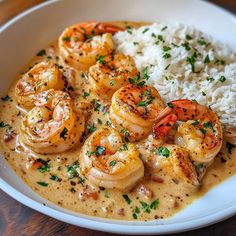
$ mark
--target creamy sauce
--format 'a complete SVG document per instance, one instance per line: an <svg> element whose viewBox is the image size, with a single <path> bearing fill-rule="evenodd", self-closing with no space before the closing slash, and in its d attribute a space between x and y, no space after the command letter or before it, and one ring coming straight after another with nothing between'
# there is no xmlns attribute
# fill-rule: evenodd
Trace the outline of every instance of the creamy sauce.
<svg viewBox="0 0 236 236"><path fill-rule="evenodd" d="M208 169L202 181L201 187L196 190L188 188L169 177L164 175L157 179L151 180L149 170L145 170L145 176L141 182L128 192L122 192L115 190L100 188L91 185L82 175L74 177L68 174L68 170L78 159L81 147L83 143L80 143L74 148L61 154L41 155L34 153L19 141L18 133L20 124L24 111L20 110L14 99L15 81L9 90L8 95L11 98L6 98L1 103L0 121L3 122L0 129L0 149L2 154L16 172L30 188L46 199L62 207L78 212L89 215L115 219L130 220L150 220L164 218L171 216L193 202L193 201L202 196L214 186L236 173L236 153L234 149L230 156L226 148L217 156L214 162ZM84 140L95 130L103 126L111 126L107 114L109 103L104 102L91 93L87 79L84 73L79 72L67 67L63 61L59 58L57 42L55 42L46 47L46 55L36 57L29 66L46 59L53 61L58 64L65 75L69 84L67 88L73 98L78 101L82 101L86 100L90 106L92 106L91 112L88 112L86 120L86 134ZM32 169L33 164L38 157L49 162L46 162L44 170ZM142 195L138 189L143 185L150 190L150 194ZM6 135L9 131L9 126L12 127L13 138ZM144 24L135 24L129 23L132 27L137 27ZM128 23L118 23L116 24L122 26ZM150 207L153 202L158 207Z"/></svg>

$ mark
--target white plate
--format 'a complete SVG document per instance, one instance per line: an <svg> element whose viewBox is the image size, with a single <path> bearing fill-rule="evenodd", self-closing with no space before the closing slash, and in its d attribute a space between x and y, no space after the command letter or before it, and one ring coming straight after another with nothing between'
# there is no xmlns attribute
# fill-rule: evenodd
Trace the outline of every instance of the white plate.
<svg viewBox="0 0 236 236"><path fill-rule="evenodd" d="M0 77L1 83L0 96L4 94L17 73L36 53L50 42L58 37L63 29L67 26L77 22L89 20L109 21L114 20L147 21L162 21L171 22L176 21L192 25L213 36L217 39L231 46L232 49L236 50L235 37L236 39L236 18L227 12L213 5L206 2L195 0L164 0L118 0L68 0L64 1L54 1L46 2L29 10L18 16L9 22L0 29ZM171 218L163 220L144 222L134 222L111 220L86 216L63 209L41 198L25 185L15 174L4 160L4 158L0 157L0 188L14 198L26 205L36 210L62 221L87 228L109 232L133 234L159 234L184 231L201 227L217 222L233 215L236 213L236 176L232 177L216 187L210 190L205 196L198 200L188 207ZM42 205L46 202L46 206Z"/></svg>

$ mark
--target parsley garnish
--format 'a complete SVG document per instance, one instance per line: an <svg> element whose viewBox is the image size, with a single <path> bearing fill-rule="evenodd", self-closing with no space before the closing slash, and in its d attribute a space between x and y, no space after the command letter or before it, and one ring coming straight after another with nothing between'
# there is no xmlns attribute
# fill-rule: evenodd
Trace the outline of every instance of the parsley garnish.
<svg viewBox="0 0 236 236"><path fill-rule="evenodd" d="M42 186L45 187L49 186L48 185L48 183L40 181L36 183L40 185Z"/></svg>
<svg viewBox="0 0 236 236"><path fill-rule="evenodd" d="M71 38L67 36L68 37L64 37L63 40L67 42L70 42L71 40Z"/></svg>
<svg viewBox="0 0 236 236"><path fill-rule="evenodd" d="M56 175L53 175L49 178L52 180L57 182L61 182L62 179L60 178Z"/></svg>
<svg viewBox="0 0 236 236"><path fill-rule="evenodd" d="M214 131L213 125L212 122L208 121L210 122L207 122L203 123L203 127L206 128L208 128Z"/></svg>
<svg viewBox="0 0 236 236"><path fill-rule="evenodd" d="M185 40L191 40L193 38L191 36L187 34L185 38L187 39Z"/></svg>
<svg viewBox="0 0 236 236"><path fill-rule="evenodd" d="M38 170L42 173L49 172L50 170L50 166L49 161L46 161L40 158L39 158L35 161L38 162L39 162L43 165L37 168L37 170Z"/></svg>
<svg viewBox="0 0 236 236"><path fill-rule="evenodd" d="M145 33L149 30L149 28L145 28L142 33L144 34Z"/></svg>
<svg viewBox="0 0 236 236"><path fill-rule="evenodd" d="M130 198L129 199L128 195L122 195L126 202L129 204L132 202Z"/></svg>
<svg viewBox="0 0 236 236"><path fill-rule="evenodd" d="M171 50L171 48L167 46L163 46L163 51L166 52L170 50Z"/></svg>
<svg viewBox="0 0 236 236"><path fill-rule="evenodd" d="M105 154L106 150L106 148L102 146L96 146L96 150L95 153L96 151L96 156L99 156Z"/></svg>
<svg viewBox="0 0 236 236"><path fill-rule="evenodd" d="M137 42L133 42L134 45L138 45L140 43Z"/></svg>
<svg viewBox="0 0 236 236"><path fill-rule="evenodd" d="M97 58L97 62L103 65L105 64L105 59L104 61L105 57L106 56L102 55Z"/></svg>
<svg viewBox="0 0 236 236"><path fill-rule="evenodd" d="M164 59L167 59L171 57L171 54L167 53L166 52L163 56Z"/></svg>
<svg viewBox="0 0 236 236"><path fill-rule="evenodd" d="M167 103L167 105L171 108L175 107L174 106L173 103Z"/></svg>
<svg viewBox="0 0 236 236"><path fill-rule="evenodd" d="M219 81L223 83L226 79L225 76L221 76L219 79Z"/></svg>
<svg viewBox="0 0 236 236"><path fill-rule="evenodd" d="M163 31L167 29L169 27L166 26L162 28L161 31Z"/></svg>
<svg viewBox="0 0 236 236"><path fill-rule="evenodd" d="M128 149L128 148L127 144L123 144L118 150L119 151L127 151Z"/></svg>
<svg viewBox="0 0 236 236"><path fill-rule="evenodd" d="M170 152L168 148L164 147L158 147L157 150L157 154L159 154L160 155L168 158L170 156Z"/></svg>
<svg viewBox="0 0 236 236"><path fill-rule="evenodd" d="M187 52L188 51L191 50L191 49L188 42L184 42L186 43L182 43L181 46L183 46Z"/></svg>
<svg viewBox="0 0 236 236"><path fill-rule="evenodd" d="M98 101L98 99L93 99L92 102L93 108L94 106L94 111L99 111L99 110L101 106L101 105Z"/></svg>
<svg viewBox="0 0 236 236"><path fill-rule="evenodd" d="M206 94L203 90L201 93L202 93L202 96L206 96Z"/></svg>
<svg viewBox="0 0 236 236"><path fill-rule="evenodd" d="M150 213L151 211L150 207L146 202L140 201L140 203L144 212Z"/></svg>
<svg viewBox="0 0 236 236"><path fill-rule="evenodd" d="M67 133L68 131L66 127L64 127L64 128L60 134L60 138L64 138L62 139L66 140Z"/></svg>
<svg viewBox="0 0 236 236"><path fill-rule="evenodd" d="M2 121L0 123L0 128L3 128L8 127L10 130L12 128L9 124L5 123Z"/></svg>
<svg viewBox="0 0 236 236"><path fill-rule="evenodd" d="M215 80L213 77L207 77L206 80L211 82Z"/></svg>
<svg viewBox="0 0 236 236"><path fill-rule="evenodd" d="M94 123L90 125L89 123L87 126L88 132L91 134L92 133L97 129Z"/></svg>
<svg viewBox="0 0 236 236"><path fill-rule="evenodd" d="M199 125L199 122L197 121L193 121L195 122L191 123L191 125L195 126Z"/></svg>
<svg viewBox="0 0 236 236"><path fill-rule="evenodd" d="M208 54L207 54L204 60L205 65L206 64L210 63L210 59Z"/></svg>
<svg viewBox="0 0 236 236"><path fill-rule="evenodd" d="M110 167L112 167L116 165L117 161L116 160L112 160L109 164Z"/></svg>
<svg viewBox="0 0 236 236"><path fill-rule="evenodd" d="M195 64L197 56L196 52L194 52L191 57L187 57L187 62L191 65L191 69L194 74L195 72Z"/></svg>
<svg viewBox="0 0 236 236"><path fill-rule="evenodd" d="M199 45L200 44L202 46L206 45L207 44L205 40L203 39L205 38L201 38L197 41Z"/></svg>
<svg viewBox="0 0 236 236"><path fill-rule="evenodd" d="M83 98L85 98L89 96L91 94L85 91L83 93Z"/></svg>
<svg viewBox="0 0 236 236"><path fill-rule="evenodd" d="M67 174L70 180L71 179L75 177L78 177L79 175L78 170L77 172L78 167L78 163L76 160L71 166L67 167Z"/></svg>
<svg viewBox="0 0 236 236"><path fill-rule="evenodd" d="M155 200L150 204L150 208L152 209L156 209L159 204L159 200L157 199Z"/></svg>
<svg viewBox="0 0 236 236"><path fill-rule="evenodd" d="M40 56L45 56L46 55L46 51L43 49L44 50L41 50L35 55Z"/></svg>

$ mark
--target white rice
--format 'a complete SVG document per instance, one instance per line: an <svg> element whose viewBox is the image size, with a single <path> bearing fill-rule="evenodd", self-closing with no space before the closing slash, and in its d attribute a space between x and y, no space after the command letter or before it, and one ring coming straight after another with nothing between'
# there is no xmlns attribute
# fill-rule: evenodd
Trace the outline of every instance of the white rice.
<svg viewBox="0 0 236 236"><path fill-rule="evenodd" d="M208 106L217 113L220 118L221 122L227 126L236 127L236 54L225 46L214 41L208 36L192 27L188 27L178 23L172 24L160 24L154 23L153 25L141 27L137 29L130 29L126 31L116 33L113 37L117 45L117 50L127 55L134 57L137 66L140 71L146 67L148 67L150 77L147 83L154 86L159 92L165 102L181 98L194 99L200 103ZM192 68L187 59L192 57L194 51L198 52L195 64L195 73L192 72ZM210 63L204 63L207 54L210 60ZM187 42L191 50L186 50L186 46L182 45ZM162 56L168 53L170 57L166 59ZM164 52L163 47L170 47L170 49ZM215 80L212 81L206 78L212 78ZM222 59L222 62L215 62ZM187 35L191 36L191 40Z"/></svg>

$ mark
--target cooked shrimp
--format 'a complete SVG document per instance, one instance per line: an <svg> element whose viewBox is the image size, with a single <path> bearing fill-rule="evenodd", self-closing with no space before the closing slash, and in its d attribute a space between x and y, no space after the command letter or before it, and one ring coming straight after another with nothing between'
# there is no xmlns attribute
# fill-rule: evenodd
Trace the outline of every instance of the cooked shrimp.
<svg viewBox="0 0 236 236"><path fill-rule="evenodd" d="M51 89L59 89L57 90L63 89L64 85L64 82L62 78L62 75L58 68L53 64L49 62L42 62L35 65L35 66L22 76L22 77L17 83L15 89L15 97L18 103L25 108L31 108L35 105L33 100L34 96L43 91L45 91Z"/></svg>
<svg viewBox="0 0 236 236"><path fill-rule="evenodd" d="M61 91L57 91L52 89L38 94L35 100L35 107L28 112L23 119L21 124L20 131L20 135L22 142L29 146L32 150L38 153L57 153L65 151L69 149L75 145L81 137L84 130L84 118L82 114L81 115L75 114L72 109L72 105L68 94Z"/></svg>
<svg viewBox="0 0 236 236"><path fill-rule="evenodd" d="M129 78L132 78L138 75L138 71L136 67L135 63L132 57L121 54L114 54L116 55L111 55L104 57L102 61L100 60L94 65L89 68L88 77L89 75L90 82L95 92L104 98L111 98L114 92L125 85L129 84Z"/></svg>
<svg viewBox="0 0 236 236"><path fill-rule="evenodd" d="M96 63L96 59L100 56L108 55L112 52L114 48L114 44L112 38L112 34L123 29L111 24L106 23L92 22L85 22L66 28L62 34L59 39L59 47L61 55L66 62L73 67L83 70L87 69L92 65Z"/></svg>
<svg viewBox="0 0 236 236"><path fill-rule="evenodd" d="M148 135L152 128L154 121L158 114L163 108L163 102L159 94L155 88L145 85L141 87L134 85L130 84L121 88L113 94L110 110L109 116L112 123L115 127L121 131L129 141L137 141L143 138Z"/></svg>
<svg viewBox="0 0 236 236"><path fill-rule="evenodd" d="M176 120L183 121L183 123L179 125L175 138L175 143L186 148L190 153L191 159L197 162L206 163L211 162L220 150L222 145L222 129L221 124L216 114L212 110L205 106L201 105L196 102L185 99L173 101L167 105L170 105L162 111L157 118L157 122L154 126L154 133L158 136L165 136L173 126Z"/></svg>
<svg viewBox="0 0 236 236"><path fill-rule="evenodd" d="M194 186L198 186L199 184L198 176L195 168L190 158L189 152L184 148L176 145L168 144L164 144L150 151L149 155L143 155L142 159L148 168L153 172L162 173L166 174L170 176L174 179L181 182L190 184Z"/></svg>
<svg viewBox="0 0 236 236"><path fill-rule="evenodd" d="M123 144L122 139L119 133L115 130L111 128L102 128L92 134L86 141L82 149L80 157L80 165L82 173L88 178L91 183L100 186L107 188L114 188L122 190L126 190L134 186L136 182L140 180L144 175L144 167L142 161L139 156L139 153L136 148L134 144Z"/></svg>

